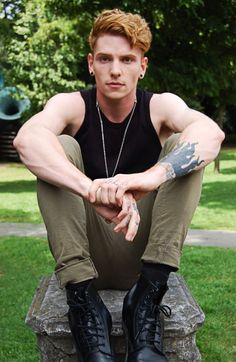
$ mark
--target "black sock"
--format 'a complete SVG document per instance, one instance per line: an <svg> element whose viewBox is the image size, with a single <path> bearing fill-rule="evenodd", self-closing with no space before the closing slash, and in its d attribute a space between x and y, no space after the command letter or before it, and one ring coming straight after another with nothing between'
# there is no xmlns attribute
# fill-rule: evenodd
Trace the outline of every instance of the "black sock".
<svg viewBox="0 0 236 362"><path fill-rule="evenodd" d="M80 289L85 289L91 281L93 279L88 279L90 280L86 280L78 283L68 283L65 288L68 290L74 291Z"/></svg>
<svg viewBox="0 0 236 362"><path fill-rule="evenodd" d="M168 280L170 272L174 272L177 271L177 268L167 265L163 264L155 263L157 264L143 262L142 273L145 277L153 282L157 281L158 282L161 284L166 284Z"/></svg>

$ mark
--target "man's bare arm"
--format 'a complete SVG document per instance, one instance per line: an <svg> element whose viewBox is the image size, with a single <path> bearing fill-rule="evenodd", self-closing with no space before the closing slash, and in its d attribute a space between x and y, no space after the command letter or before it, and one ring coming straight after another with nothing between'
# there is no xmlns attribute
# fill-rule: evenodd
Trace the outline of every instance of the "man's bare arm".
<svg viewBox="0 0 236 362"><path fill-rule="evenodd" d="M44 110L31 118L20 130L14 141L14 145L18 152L22 161L32 173L33 173L39 178L53 185L64 188L87 199L88 199L88 191L92 182L85 174L78 169L68 160L62 147L57 137L66 129L69 134L73 136L78 129L84 117L84 105L78 94L62 94L54 97L49 101ZM137 225L139 222L139 216L138 211L128 205L136 205L136 202L131 195L124 195L122 206L104 205L101 200L94 207L98 214L110 222L114 222L117 227L115 231L121 232L125 234L127 240L133 240L137 230Z"/></svg>
<svg viewBox="0 0 236 362"><path fill-rule="evenodd" d="M84 104L78 93L60 94L54 97L48 102L43 111L35 115L27 122L23 125L14 141L14 145L18 152L22 161L32 173L34 173L37 177L50 183L67 189L75 193L86 197L91 180L76 168L67 158L62 147L58 141L57 136L62 133L64 129L68 129L72 133L76 126L78 129L84 117Z"/></svg>
<svg viewBox="0 0 236 362"><path fill-rule="evenodd" d="M156 104L163 119L163 123L165 127L175 132L179 132L180 136L179 141L174 150L169 153L165 158L159 161L158 166L163 166L166 170L166 179L182 176L190 172L204 167L216 158L220 150L221 144L224 138L224 134L223 132L214 121L202 113L189 108L179 97L169 93L165 93L157 97Z"/></svg>

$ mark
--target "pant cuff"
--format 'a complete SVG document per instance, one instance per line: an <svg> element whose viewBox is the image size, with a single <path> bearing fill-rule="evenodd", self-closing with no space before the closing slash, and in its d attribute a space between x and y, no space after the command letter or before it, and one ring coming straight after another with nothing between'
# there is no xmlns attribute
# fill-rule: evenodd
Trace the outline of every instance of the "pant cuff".
<svg viewBox="0 0 236 362"><path fill-rule="evenodd" d="M172 248L167 250L165 246L161 247L157 247L158 249L156 253L156 255L148 255L144 254L142 258L143 263L144 262L151 263L158 263L168 265L173 267L179 269L180 263L181 253L178 249Z"/></svg>
<svg viewBox="0 0 236 362"><path fill-rule="evenodd" d="M66 284L71 283L78 283L89 279L93 279L98 277L98 274L94 265L91 259L87 258L82 260L73 262L66 265L55 271L56 276L59 283L59 287L61 288L65 287Z"/></svg>

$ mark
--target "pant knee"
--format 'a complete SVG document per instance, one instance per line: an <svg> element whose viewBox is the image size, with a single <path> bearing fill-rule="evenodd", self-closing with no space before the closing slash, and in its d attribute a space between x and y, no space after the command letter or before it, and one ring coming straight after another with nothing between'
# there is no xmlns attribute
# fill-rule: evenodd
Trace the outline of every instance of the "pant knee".
<svg viewBox="0 0 236 362"><path fill-rule="evenodd" d="M58 138L58 140L63 148L64 151L69 161L75 165L78 168L83 171L84 169L83 163L81 150L79 144L72 136L66 135L59 135Z"/></svg>
<svg viewBox="0 0 236 362"><path fill-rule="evenodd" d="M179 141L180 133L176 133L176 134L171 135L165 142L160 155L159 159L161 159L167 154L172 151L178 142Z"/></svg>

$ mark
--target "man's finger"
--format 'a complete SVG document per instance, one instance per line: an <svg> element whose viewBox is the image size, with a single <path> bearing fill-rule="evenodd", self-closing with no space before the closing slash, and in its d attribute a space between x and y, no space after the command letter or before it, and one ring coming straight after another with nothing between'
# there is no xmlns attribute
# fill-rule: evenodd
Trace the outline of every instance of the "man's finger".
<svg viewBox="0 0 236 362"><path fill-rule="evenodd" d="M104 179L97 179L93 181L90 187L88 194L89 201L92 203L95 203L97 199L96 192L97 194L97 191L104 181Z"/></svg>
<svg viewBox="0 0 236 362"><path fill-rule="evenodd" d="M131 215L129 214L123 218L116 226L114 229L115 232L120 232L121 230L122 229L128 227L131 217Z"/></svg>
<svg viewBox="0 0 236 362"><path fill-rule="evenodd" d="M133 214L131 218L129 223L127 232L125 237L127 241L133 241L137 233L140 221L140 218L136 215L138 214Z"/></svg>

